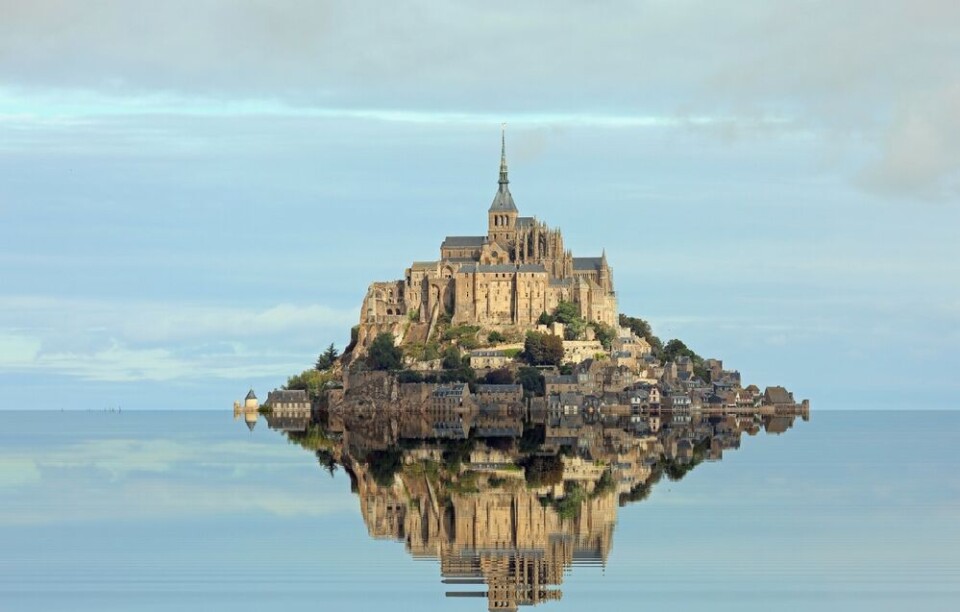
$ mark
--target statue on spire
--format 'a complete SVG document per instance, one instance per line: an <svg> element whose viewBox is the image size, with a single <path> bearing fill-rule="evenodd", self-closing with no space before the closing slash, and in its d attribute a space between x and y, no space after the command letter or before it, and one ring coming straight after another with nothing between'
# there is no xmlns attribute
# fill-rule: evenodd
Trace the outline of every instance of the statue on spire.
<svg viewBox="0 0 960 612"><path fill-rule="evenodd" d="M505 151L505 134L506 122L501 123L501 151L500 174L499 184L502 186L509 183L508 176L508 172Z"/></svg>

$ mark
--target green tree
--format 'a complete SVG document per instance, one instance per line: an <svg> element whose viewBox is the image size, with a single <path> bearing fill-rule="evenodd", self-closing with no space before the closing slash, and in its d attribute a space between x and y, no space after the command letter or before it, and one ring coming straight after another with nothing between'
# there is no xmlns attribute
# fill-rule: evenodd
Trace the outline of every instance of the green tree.
<svg viewBox="0 0 960 612"><path fill-rule="evenodd" d="M393 335L388 332L384 332L377 335L371 345L367 355L366 362L369 368L375 370L395 370L400 368L402 364L402 351L395 345Z"/></svg>
<svg viewBox="0 0 960 612"><path fill-rule="evenodd" d="M545 396L545 380L542 374L537 368L528 366L522 366L517 373L516 382L523 386L525 397L541 396Z"/></svg>
<svg viewBox="0 0 960 612"><path fill-rule="evenodd" d="M498 331L492 331L488 336L488 343L493 344L497 344L505 342L505 337Z"/></svg>
<svg viewBox="0 0 960 612"><path fill-rule="evenodd" d="M402 461L403 451L398 448L379 451L379 450L372 451L367 455L366 460L369 466L371 474L377 484L384 487L393 486L395 474L402 468Z"/></svg>
<svg viewBox="0 0 960 612"><path fill-rule="evenodd" d="M506 368L502 368L489 371L482 381L486 384L514 384L514 377L513 372Z"/></svg>
<svg viewBox="0 0 960 612"><path fill-rule="evenodd" d="M621 313L619 316L619 324L630 329L637 336L645 339L651 345L652 353L655 357L661 358L661 354L663 350L663 345L661 341L657 336L653 334L652 329L649 323L641 318L631 317Z"/></svg>
<svg viewBox="0 0 960 612"><path fill-rule="evenodd" d="M523 465L527 486L534 488L559 484L562 480L564 468L562 458L558 455L547 456L537 455L532 455L523 461Z"/></svg>
<svg viewBox="0 0 960 612"><path fill-rule="evenodd" d="M326 350L321 353L318 358L315 365L315 369L319 371L323 371L331 368L335 363L339 355L338 351L333 343L331 343Z"/></svg>
<svg viewBox="0 0 960 612"><path fill-rule="evenodd" d="M596 338L606 350L610 351L613 340L616 338L616 332L613 327L601 322L591 322L590 327L594 330Z"/></svg>
<svg viewBox="0 0 960 612"><path fill-rule="evenodd" d="M528 363L532 365L558 365L562 362L564 354L563 341L558 337L551 334L547 334L536 332L528 332L525 339L524 350L521 357Z"/></svg>
<svg viewBox="0 0 960 612"><path fill-rule="evenodd" d="M462 364L461 353L455 346L450 346L444 351L443 355L442 366L444 369L451 370L459 368Z"/></svg>

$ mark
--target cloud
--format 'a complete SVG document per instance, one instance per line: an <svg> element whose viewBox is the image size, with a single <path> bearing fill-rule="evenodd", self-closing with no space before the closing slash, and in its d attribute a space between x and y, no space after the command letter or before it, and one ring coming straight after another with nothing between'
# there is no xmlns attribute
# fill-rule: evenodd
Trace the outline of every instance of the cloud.
<svg viewBox="0 0 960 612"><path fill-rule="evenodd" d="M960 76L955 84L932 93L911 96L901 104L886 134L878 159L864 169L861 180L865 187L879 193L891 195L917 195L931 199L960 199L960 109Z"/></svg>
<svg viewBox="0 0 960 612"><path fill-rule="evenodd" d="M19 372L43 372L67 375L91 381L141 381L201 380L207 378L244 379L262 376L285 376L308 365L317 349L314 345L318 329L338 334L357 320L354 310L342 311L319 305L299 305L283 304L259 309L253 308L143 302L57 299L28 296L0 298L0 371ZM9 326L10 331L2 331L2 326Z"/></svg>
<svg viewBox="0 0 960 612"><path fill-rule="evenodd" d="M953 0L831 1L819 0L747 0L732 6L707 0L611 2L599 7L577 2L463 2L441 5L424 0L384 7L381 2L285 2L202 0L150 3L110 0L96 2L0 0L0 87L21 97L21 112L45 92L69 101L86 94L101 99L103 112L122 111L150 99L191 99L186 112L270 112L279 108L392 121L464 121L541 116L555 122L642 123L648 119L686 127L685 117L723 118L718 136L812 132L825 141L850 138L870 144L881 160L864 170L869 188L907 197L944 191L952 180L943 169L954 154L943 156L945 140L930 132L945 116L952 93L940 103L930 102L960 74L960 8Z"/></svg>

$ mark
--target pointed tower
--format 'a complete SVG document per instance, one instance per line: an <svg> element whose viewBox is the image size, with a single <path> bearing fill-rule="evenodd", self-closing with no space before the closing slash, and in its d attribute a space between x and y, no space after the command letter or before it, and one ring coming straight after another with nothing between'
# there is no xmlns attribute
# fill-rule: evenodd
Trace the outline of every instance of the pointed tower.
<svg viewBox="0 0 960 612"><path fill-rule="evenodd" d="M598 281L600 286L607 292L612 291L612 280L604 248L602 252Z"/></svg>
<svg viewBox="0 0 960 612"><path fill-rule="evenodd" d="M499 242L504 248L508 248L514 237L516 230L516 221L518 212L508 186L509 182L507 165L505 153L505 124L502 124L501 145L501 157L498 190L488 211L488 237L491 242Z"/></svg>

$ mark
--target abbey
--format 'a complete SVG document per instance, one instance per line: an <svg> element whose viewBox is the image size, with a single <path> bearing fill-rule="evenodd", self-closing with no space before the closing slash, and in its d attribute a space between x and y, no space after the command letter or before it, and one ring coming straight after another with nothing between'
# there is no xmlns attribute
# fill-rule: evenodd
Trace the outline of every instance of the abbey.
<svg viewBox="0 0 960 612"><path fill-rule="evenodd" d="M552 229L536 218L520 216L509 187L504 137L502 133L499 186L487 213L487 234L479 236L448 236L442 241L438 260L415 262L407 269L403 280L373 283L369 288L361 310L361 325L380 327L409 320L433 329L439 317L446 314L453 324L474 324L486 329L510 328L532 329L542 313L552 313L561 300L577 304L583 318L613 326L617 324L617 307L611 270L604 253L598 257L575 257L566 249L560 229Z"/></svg>

